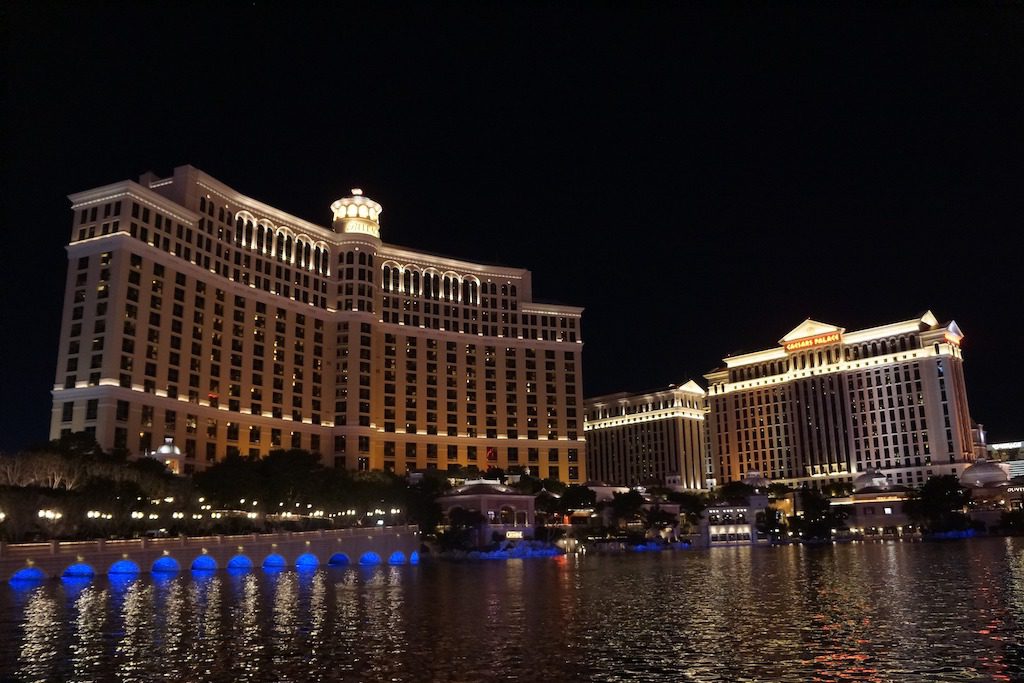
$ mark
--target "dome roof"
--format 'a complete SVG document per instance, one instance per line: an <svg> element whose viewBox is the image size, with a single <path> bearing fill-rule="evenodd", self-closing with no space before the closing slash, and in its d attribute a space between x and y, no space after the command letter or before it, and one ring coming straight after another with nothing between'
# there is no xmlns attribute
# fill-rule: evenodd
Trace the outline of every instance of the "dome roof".
<svg viewBox="0 0 1024 683"><path fill-rule="evenodd" d="M755 488L756 489L763 489L768 487L771 483L767 478L763 476L761 472L756 470L748 470L743 477L742 482Z"/></svg>
<svg viewBox="0 0 1024 683"><path fill-rule="evenodd" d="M856 477L853 482L854 490L859 491L870 488L880 490L887 490L892 487L886 475L881 471L877 469L869 469Z"/></svg>
<svg viewBox="0 0 1024 683"><path fill-rule="evenodd" d="M979 488L992 485L1000 484L1008 481L1009 477L1008 473L996 463L983 459L979 459L973 464L969 466L960 474L959 479L961 484L968 487Z"/></svg>
<svg viewBox="0 0 1024 683"><path fill-rule="evenodd" d="M180 457L182 454L181 450L173 443L173 439L167 437L164 444L157 449L154 454L157 457L162 457L166 458L173 457Z"/></svg>

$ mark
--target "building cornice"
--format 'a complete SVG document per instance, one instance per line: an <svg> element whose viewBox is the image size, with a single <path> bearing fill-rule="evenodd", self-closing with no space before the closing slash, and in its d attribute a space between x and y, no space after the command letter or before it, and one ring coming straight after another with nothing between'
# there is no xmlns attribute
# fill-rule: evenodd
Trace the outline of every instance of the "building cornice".
<svg viewBox="0 0 1024 683"><path fill-rule="evenodd" d="M913 360L917 360L940 356L948 356L960 359L959 348L947 342L940 344L937 352L932 344L922 348L848 361L842 361L819 367L788 371L782 374L735 382L711 383L714 388L710 395L719 395L740 391L777 386L799 379L845 372L856 372L864 369Z"/></svg>
<svg viewBox="0 0 1024 683"><path fill-rule="evenodd" d="M446 257L388 244L384 244L378 251L378 257L382 259L391 259L403 266L408 265L415 265L421 268L433 268L439 270L449 269L454 272L461 274L459 271L470 273L478 277L487 277L523 280L530 278L530 270L518 268L506 268L499 266L475 263L454 258Z"/></svg>
<svg viewBox="0 0 1024 683"><path fill-rule="evenodd" d="M689 419L701 421L705 420L705 412L699 409L676 407L672 408L633 414L615 416L591 421L585 419L584 426L584 432L617 427L673 419Z"/></svg>
<svg viewBox="0 0 1024 683"><path fill-rule="evenodd" d="M176 219L192 225L198 221L200 215L150 189L131 180L125 180L116 183L68 195L73 210L124 197L129 197L160 211L170 214Z"/></svg>
<svg viewBox="0 0 1024 683"><path fill-rule="evenodd" d="M293 215L260 201L242 194L220 181L193 167L189 167L195 171L197 185L210 193L214 193L232 203L244 207L259 218L266 217L297 232L305 230L310 232L327 241L337 242L339 235L333 230Z"/></svg>

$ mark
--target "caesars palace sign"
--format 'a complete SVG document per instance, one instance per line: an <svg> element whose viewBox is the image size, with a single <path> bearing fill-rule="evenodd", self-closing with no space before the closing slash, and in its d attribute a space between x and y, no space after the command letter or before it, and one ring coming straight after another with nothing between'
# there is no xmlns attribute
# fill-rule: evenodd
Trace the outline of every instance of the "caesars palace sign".
<svg viewBox="0 0 1024 683"><path fill-rule="evenodd" d="M842 337L840 332L833 332L812 337L787 342L784 347L787 352L800 350L840 342Z"/></svg>

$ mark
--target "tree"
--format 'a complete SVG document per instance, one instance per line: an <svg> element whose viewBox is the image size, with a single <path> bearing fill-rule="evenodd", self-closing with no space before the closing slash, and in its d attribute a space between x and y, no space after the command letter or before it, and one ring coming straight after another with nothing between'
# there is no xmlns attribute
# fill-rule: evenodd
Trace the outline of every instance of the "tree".
<svg viewBox="0 0 1024 683"><path fill-rule="evenodd" d="M964 530L970 527L970 521L964 510L970 502L970 492L961 485L956 477L951 475L930 478L923 487L914 491L904 505L905 513L927 532L936 533Z"/></svg>
<svg viewBox="0 0 1024 683"><path fill-rule="evenodd" d="M409 521L419 524L421 532L428 534L433 534L443 517L440 506L436 501L437 497L442 495L452 487L446 475L437 470L426 470L417 484L407 488L404 507Z"/></svg>
<svg viewBox="0 0 1024 683"><path fill-rule="evenodd" d="M616 521L622 521L629 522L637 520L640 516L640 512L645 501L642 495L636 491L631 490L625 493L614 493L610 504L611 514Z"/></svg>
<svg viewBox="0 0 1024 683"><path fill-rule="evenodd" d="M238 497L251 499L266 500L268 504L284 502L287 509L296 503L307 504L327 502L325 482L326 469L321 462L320 456L301 449L273 450L264 459L252 461L256 466L258 483L255 489Z"/></svg>
<svg viewBox="0 0 1024 683"><path fill-rule="evenodd" d="M214 503L222 507L234 505L242 498L252 498L263 495L261 477L254 461L238 455L229 456L193 476L197 489ZM268 505L272 502L267 500Z"/></svg>
<svg viewBox="0 0 1024 683"><path fill-rule="evenodd" d="M47 451L74 458L102 458L105 454L93 435L83 431L63 434L59 438L41 446L31 449L33 451Z"/></svg>
<svg viewBox="0 0 1024 683"><path fill-rule="evenodd" d="M527 475L522 475L519 480L513 486L513 488L520 492L534 495L540 492L543 487L543 483L540 479Z"/></svg>
<svg viewBox="0 0 1024 683"><path fill-rule="evenodd" d="M781 536L785 522L782 512L771 507L767 507L762 511L758 512L756 518L756 524L758 532L773 538ZM830 532L832 527L829 527Z"/></svg>
<svg viewBox="0 0 1024 683"><path fill-rule="evenodd" d="M560 503L561 511L567 513L572 510L585 509L592 509L596 503L596 493L591 489L587 487L579 485L571 485L565 489L560 499Z"/></svg>
<svg viewBox="0 0 1024 683"><path fill-rule="evenodd" d="M834 497L843 497L851 495L853 491L853 484L849 482L833 482L823 486L823 494L831 498Z"/></svg>
<svg viewBox="0 0 1024 683"><path fill-rule="evenodd" d="M845 516L833 510L829 499L821 494L818 490L810 487L805 487L800 490L798 495L801 513L791 519L791 525L800 535L805 540L826 540L831 538L832 529L845 525Z"/></svg>
<svg viewBox="0 0 1024 683"><path fill-rule="evenodd" d="M567 486L566 484L557 479L551 478L545 478L542 482L543 488L552 493L559 495L566 490Z"/></svg>
<svg viewBox="0 0 1024 683"><path fill-rule="evenodd" d="M484 522L484 516L477 510L469 510L459 507L448 510L448 529L438 539L444 549L468 549L476 546L475 537L480 527Z"/></svg>
<svg viewBox="0 0 1024 683"><path fill-rule="evenodd" d="M503 469L493 466L489 466L483 476L485 479L492 480L504 481L506 475Z"/></svg>
<svg viewBox="0 0 1024 683"><path fill-rule="evenodd" d="M751 485L738 481L730 481L718 488L715 492L718 499L733 505L740 505L745 504L750 496L754 494L755 489Z"/></svg>
<svg viewBox="0 0 1024 683"><path fill-rule="evenodd" d="M678 515L674 514L662 509L659 505L654 505L643 513L646 528L655 530L659 530L677 525L679 519Z"/></svg>
<svg viewBox="0 0 1024 683"><path fill-rule="evenodd" d="M667 497L669 502L678 504L680 507L682 526L685 532L698 524L707 506L708 500L706 494L687 491L682 492L670 492Z"/></svg>

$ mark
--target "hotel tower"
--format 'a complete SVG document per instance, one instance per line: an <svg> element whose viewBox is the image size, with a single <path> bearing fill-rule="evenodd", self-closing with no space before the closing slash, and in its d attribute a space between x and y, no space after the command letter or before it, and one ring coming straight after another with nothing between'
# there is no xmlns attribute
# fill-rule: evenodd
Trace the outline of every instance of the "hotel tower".
<svg viewBox="0 0 1024 683"><path fill-rule="evenodd" d="M74 217L51 422L51 439L73 431L89 431L105 449L121 449L136 457L153 451L170 439L181 449L180 471L193 472L230 454L263 455L274 449L302 448L315 452L337 467L402 471L453 466L531 467L532 473L572 483L584 481L581 308L533 303L531 272L441 257L381 242L380 205L356 190L331 205L332 225L319 226L245 196L191 166L181 166L168 178L145 176L70 195Z"/></svg>
<svg viewBox="0 0 1024 683"><path fill-rule="evenodd" d="M725 358L725 366L706 375L708 382L708 439L712 475L719 484L740 479L749 470L759 471L773 481L789 484L843 482L868 469L882 469L894 483L917 486L933 475L958 474L973 460L972 434L960 347L963 335L954 321L942 324L929 312L917 318L855 331L808 319L783 337L774 348Z"/></svg>
<svg viewBox="0 0 1024 683"><path fill-rule="evenodd" d="M705 391L693 380L681 385L639 394L618 393L586 399L587 469L589 478L604 483L622 485L654 484L690 489L705 488Z"/></svg>

